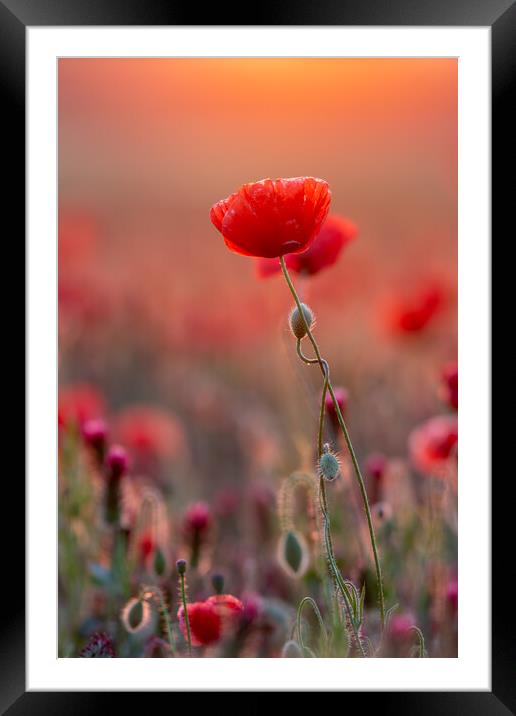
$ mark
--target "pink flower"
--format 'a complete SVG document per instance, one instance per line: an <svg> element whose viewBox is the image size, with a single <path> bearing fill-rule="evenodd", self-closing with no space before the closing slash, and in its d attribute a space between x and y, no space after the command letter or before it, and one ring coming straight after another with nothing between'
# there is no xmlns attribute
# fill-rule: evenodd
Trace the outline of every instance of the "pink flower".
<svg viewBox="0 0 516 716"><path fill-rule="evenodd" d="M443 415L432 418L413 430L409 437L409 451L414 466L423 473L444 477L456 454L458 438L458 423L456 415Z"/></svg>
<svg viewBox="0 0 516 716"><path fill-rule="evenodd" d="M441 378L441 397L445 403L455 410L458 410L458 367L457 362L450 362L443 367Z"/></svg>

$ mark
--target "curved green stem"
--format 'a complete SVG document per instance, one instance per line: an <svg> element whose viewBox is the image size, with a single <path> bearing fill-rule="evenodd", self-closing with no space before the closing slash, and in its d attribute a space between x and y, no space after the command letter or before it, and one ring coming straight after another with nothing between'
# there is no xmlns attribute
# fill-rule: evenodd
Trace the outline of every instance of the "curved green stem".
<svg viewBox="0 0 516 716"><path fill-rule="evenodd" d="M312 345L316 358L324 377L325 385L324 393L328 390L332 398L339 424L344 436L351 458L361 495L366 516L371 543L375 565L380 613L382 629L385 625L385 609L382 574L377 545L365 484L348 431L329 376L328 364L322 357L317 343L308 324L298 295L288 272L283 255L280 262L283 273L306 329L306 333ZM303 357L300 346L300 341L298 341L298 355L306 362L311 362L316 360ZM320 424L318 433L322 434L322 428ZM323 412L321 421L325 419Z"/></svg>
<svg viewBox="0 0 516 716"><path fill-rule="evenodd" d="M305 604L309 603L311 606L317 618L323 639L325 647L327 646L328 638L327 632L319 609L314 599L308 596L302 599L298 607L296 620L298 641L304 655L305 647L302 636L301 623L302 611Z"/></svg>

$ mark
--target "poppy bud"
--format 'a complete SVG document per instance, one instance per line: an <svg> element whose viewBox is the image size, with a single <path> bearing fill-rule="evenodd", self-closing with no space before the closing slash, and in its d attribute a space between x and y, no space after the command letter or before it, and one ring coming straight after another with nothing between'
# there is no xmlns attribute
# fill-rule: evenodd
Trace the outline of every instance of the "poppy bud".
<svg viewBox="0 0 516 716"><path fill-rule="evenodd" d="M176 567L179 575L183 575L186 573L187 561L183 559L178 559L176 563Z"/></svg>
<svg viewBox="0 0 516 716"><path fill-rule="evenodd" d="M324 451L319 460L319 471L321 476L328 481L333 481L338 476L340 469L340 465L336 456L329 450L327 443L324 447Z"/></svg>
<svg viewBox="0 0 516 716"><path fill-rule="evenodd" d="M223 594L224 584L224 577L221 573L216 573L212 575L212 585L217 595Z"/></svg>
<svg viewBox="0 0 516 716"><path fill-rule="evenodd" d="M290 327L292 332L296 338L300 339L304 338L307 333L305 322L310 330L314 322L314 315L310 308L305 304L301 304L302 314L296 305L290 314L289 321Z"/></svg>
<svg viewBox="0 0 516 716"><path fill-rule="evenodd" d="M147 601L139 599L133 597L127 602L122 611L121 615L121 619L126 631L133 634L142 632L149 624L151 620L151 606Z"/></svg>
<svg viewBox="0 0 516 716"><path fill-rule="evenodd" d="M308 549L305 540L301 534L293 531L289 531L281 537L279 545L278 557L281 565L290 576L298 578L302 576L307 571L309 560Z"/></svg>
<svg viewBox="0 0 516 716"><path fill-rule="evenodd" d="M106 460L109 472L109 477L113 479L119 479L125 474L128 468L128 458L126 450L121 446L117 445L113 445L109 450Z"/></svg>
<svg viewBox="0 0 516 716"><path fill-rule="evenodd" d="M86 445L91 448L95 455L100 466L104 459L108 429L104 420L100 419L89 419L82 425L82 436Z"/></svg>
<svg viewBox="0 0 516 716"><path fill-rule="evenodd" d="M301 650L297 642L290 640L284 644L281 655L282 658L301 658L302 654Z"/></svg>
<svg viewBox="0 0 516 716"><path fill-rule="evenodd" d="M153 565L155 573L159 576L163 576L165 572L166 568L166 561L163 553L159 547L155 551L154 559L154 563Z"/></svg>

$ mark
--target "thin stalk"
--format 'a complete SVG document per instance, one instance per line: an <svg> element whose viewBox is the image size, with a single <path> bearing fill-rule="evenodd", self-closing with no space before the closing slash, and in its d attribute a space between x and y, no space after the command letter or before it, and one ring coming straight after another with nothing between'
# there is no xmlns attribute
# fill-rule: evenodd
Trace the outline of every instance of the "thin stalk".
<svg viewBox="0 0 516 716"><path fill-rule="evenodd" d="M322 357L317 343L306 320L299 297L288 272L283 255L281 256L280 263L284 276L294 299L300 315L304 323L307 335L311 343L324 378L326 387L332 398L338 421L344 436L351 458L361 495L368 526L375 565L378 595L382 630L385 625L385 609L382 574L373 524L365 485L352 443L329 377L328 365ZM298 345L298 355L300 350Z"/></svg>
<svg viewBox="0 0 516 716"><path fill-rule="evenodd" d="M187 606L186 594L185 583L185 575L180 573L180 587L181 597L184 615L187 635L188 652L190 657L192 656L192 651L191 634L189 618Z"/></svg>

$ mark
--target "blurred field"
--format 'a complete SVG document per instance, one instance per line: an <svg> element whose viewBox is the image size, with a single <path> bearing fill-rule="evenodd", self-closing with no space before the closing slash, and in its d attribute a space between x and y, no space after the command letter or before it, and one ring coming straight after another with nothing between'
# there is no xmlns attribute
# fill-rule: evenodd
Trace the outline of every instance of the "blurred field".
<svg viewBox="0 0 516 716"><path fill-rule="evenodd" d="M209 597L212 572L224 571L227 590L243 601L268 599L267 636L226 655L281 656L300 598L310 593L330 611L310 505L296 493L287 510L307 542L311 565L303 578L293 578L277 559L278 543L286 522L279 497L285 477L295 470L312 471L321 381L319 372L300 363L286 322L292 299L281 276L257 279L253 260L230 253L209 220L210 206L246 182L268 177L314 176L326 179L332 188L332 212L351 218L360 231L336 265L309 279L294 279L317 316L316 335L335 382L350 393L345 415L360 462L377 452L389 460L379 502L388 506L378 525L389 607L395 603L424 630L430 656L456 656L456 616L450 601L456 577L456 475L428 476L410 459L409 435L431 417L454 412L443 398L442 369L457 353L457 63L450 59L66 59L59 62L59 372L62 410L68 414L61 427L60 514L60 654L75 657L94 629L112 635L118 656L152 656L148 641L160 634L159 624L141 636L127 634L119 618L120 610L141 584L160 583L175 618L178 606L174 560L192 556L184 512L191 503L208 503L211 529L197 569L188 572L192 602ZM127 559L112 565L117 541L102 520L103 481L81 441L75 387L88 384L102 398L83 417L106 419L110 441L123 444L131 458L124 499ZM344 464L343 475L329 491L337 555L344 574L358 584L372 579L368 539L344 445L335 440ZM401 318L429 292L437 296L435 308L420 327L408 331ZM372 638L377 634L373 577L366 601ZM167 563L163 575L156 575L152 559L158 543ZM409 656L409 647L395 642L390 655Z"/></svg>

